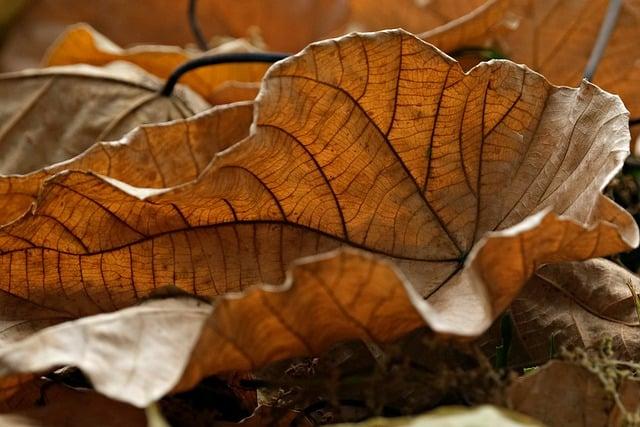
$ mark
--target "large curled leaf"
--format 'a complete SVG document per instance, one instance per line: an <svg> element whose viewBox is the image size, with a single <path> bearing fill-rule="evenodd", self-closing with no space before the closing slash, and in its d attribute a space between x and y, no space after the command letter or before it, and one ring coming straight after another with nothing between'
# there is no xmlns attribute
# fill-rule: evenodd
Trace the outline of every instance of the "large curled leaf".
<svg viewBox="0 0 640 427"><path fill-rule="evenodd" d="M188 117L207 108L208 104L195 94L185 89L170 97L164 97L159 94L160 83L139 68L125 64L116 64L112 67L100 68L83 65L50 68L42 70L31 70L0 75L0 97L3 101L0 105L0 174L26 173L74 156L85 150L95 142L119 138L137 125Z"/></svg>
<svg viewBox="0 0 640 427"><path fill-rule="evenodd" d="M0 224L8 223L25 213L36 200L43 182L48 178L63 170L86 170L122 181L134 186L148 188L162 188L186 183L197 178L217 152L222 151L248 135L253 113L252 103L244 102L214 108L190 118L161 124L145 125L136 129L118 141L97 143L75 158L26 175L0 177Z"/></svg>
<svg viewBox="0 0 640 427"><path fill-rule="evenodd" d="M628 214L602 196L600 190L628 153L627 114L619 100L586 83L579 89L557 88L524 67L503 61L484 63L465 75L454 61L409 34L400 30L351 36L319 43L269 69L258 98L251 136L216 156L197 181L141 201L137 196L149 193L86 173L65 173L46 182L35 210L0 229L0 290L50 309L80 316L131 305L158 287L171 284L198 295L212 296L262 283L279 283L291 260L342 246L362 248L396 262L413 285L437 308L448 312L452 332L468 336L481 332L498 312L505 308L536 267L547 262L579 260L623 250L637 244L639 231ZM477 267L469 272L463 266L474 248ZM544 209L557 214L539 214L514 229L507 228ZM477 247L477 243L491 230L502 230ZM487 288L489 295L473 287L474 281ZM460 314L460 301L465 300L464 314Z"/></svg>
<svg viewBox="0 0 640 427"><path fill-rule="evenodd" d="M165 79L181 64L200 55L177 48L166 46L139 46L129 49L122 49L87 25L76 25L67 30L49 51L46 60L46 66L56 66L83 63L99 66L118 60L130 62L161 78ZM263 63L229 63L199 68L184 75L181 82L189 86L213 105L229 101L228 91L232 88L238 87L238 83L250 83L259 82L270 65ZM224 44L206 53L210 55L233 52L244 52L257 50L247 43L240 40ZM257 93L257 87L251 86L254 91L235 91L240 95L250 97L233 99L235 101L253 99Z"/></svg>

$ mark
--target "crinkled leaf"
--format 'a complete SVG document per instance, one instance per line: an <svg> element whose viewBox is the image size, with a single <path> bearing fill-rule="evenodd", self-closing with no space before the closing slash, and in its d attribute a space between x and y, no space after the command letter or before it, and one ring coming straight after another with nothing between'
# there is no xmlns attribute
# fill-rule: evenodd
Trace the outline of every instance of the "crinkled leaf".
<svg viewBox="0 0 640 427"><path fill-rule="evenodd" d="M186 183L197 178L217 152L222 151L248 135L253 113L252 103L245 102L214 108L190 118L166 123L141 126L118 141L96 143L81 154L69 160L26 175L0 177L0 223L5 224L23 215L37 199L41 186L46 179L64 170L86 170L122 181L134 186L148 188L162 188Z"/></svg>
<svg viewBox="0 0 640 427"><path fill-rule="evenodd" d="M266 2L259 0L245 0L241 8L236 4L221 0L208 0L206 6L203 1L199 13L201 22L208 22L202 29L206 37L219 36L246 37L253 37L257 35L269 50L295 52L312 42L323 39L343 28L348 18L350 0L323 0L303 1L273 0Z"/></svg>
<svg viewBox="0 0 640 427"><path fill-rule="evenodd" d="M78 25L70 28L62 35L49 51L45 61L47 66L56 66L83 63L99 66L120 60L130 62L161 78L165 79L181 64L202 55L211 55L233 52L237 53L255 51L256 48L241 40L229 42L203 54L196 54L176 47L162 46L138 46L128 49L122 49L87 25ZM250 86L253 90L234 91L240 98L230 99L230 89L240 83L250 83L259 82L270 65L265 63L230 63L198 68L184 75L180 82L190 87L213 105L230 102L253 99L257 93L258 87Z"/></svg>
<svg viewBox="0 0 640 427"><path fill-rule="evenodd" d="M585 83L580 89L556 88L526 68L502 60L483 64L464 74L456 62L407 33L400 30L350 36L313 45L301 53L271 68L262 84L251 136L216 156L199 180L141 201L144 191L86 173L62 173L47 181L34 211L0 229L0 289L46 308L79 316L128 306L168 283L197 295L212 296L262 283L280 283L291 260L343 246L365 249L395 262L419 292L438 308L447 312L451 332L471 336L483 331L494 316L506 307L537 266L550 262L579 260L619 251L637 245L638 229L629 214L602 196L600 191L628 153L627 115L619 99ZM543 210L556 212L533 216L516 228L508 228ZM477 268L466 271L473 251ZM487 232L502 230L477 246Z"/></svg>
<svg viewBox="0 0 640 427"><path fill-rule="evenodd" d="M57 384L47 384L43 389L40 398L44 403L7 414L0 414L0 425L8 427L83 427L89 425L97 427L147 427L147 421L144 411L129 405L106 398L93 391L85 390L76 390Z"/></svg>
<svg viewBox="0 0 640 427"><path fill-rule="evenodd" d="M137 67L125 64L117 64L112 67L102 68L80 65L25 71L0 75L0 174L26 173L77 155L96 142L117 139L138 125L188 117L207 108L208 104L192 92L180 89L173 97L163 97L158 92L161 86L159 82Z"/></svg>

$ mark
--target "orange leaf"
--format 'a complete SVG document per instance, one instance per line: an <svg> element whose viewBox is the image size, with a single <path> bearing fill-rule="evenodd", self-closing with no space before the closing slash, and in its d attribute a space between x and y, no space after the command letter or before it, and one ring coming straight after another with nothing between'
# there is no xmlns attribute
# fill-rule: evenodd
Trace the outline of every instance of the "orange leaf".
<svg viewBox="0 0 640 427"><path fill-rule="evenodd" d="M45 63L46 66L68 65L82 63L99 66L120 60L130 62L165 80L180 64L199 56L233 52L248 52L257 50L241 40L227 43L201 55L178 48L166 46L138 46L128 49L122 49L87 25L77 25L68 29L49 50ZM257 87L250 91L236 91L238 97L229 100L229 91L225 89L230 82L259 82L270 65L263 63L245 63L237 64L231 63L198 68L184 75L180 82L189 86L213 105L222 103L253 99L257 93Z"/></svg>

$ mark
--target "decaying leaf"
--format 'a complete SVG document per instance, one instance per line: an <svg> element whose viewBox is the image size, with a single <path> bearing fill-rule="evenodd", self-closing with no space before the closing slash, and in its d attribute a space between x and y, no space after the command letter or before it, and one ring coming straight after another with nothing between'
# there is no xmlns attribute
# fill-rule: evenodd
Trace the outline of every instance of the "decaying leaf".
<svg viewBox="0 0 640 427"><path fill-rule="evenodd" d="M141 200L148 192L83 172L61 173L46 181L35 210L0 229L0 289L51 310L84 315L129 306L161 286L171 284L197 295L212 296L262 283L280 283L288 264L295 259L343 246L365 249L395 262L417 290L445 315L451 332L476 336L506 306L538 266L550 262L580 260L611 253L637 245L638 229L629 214L602 196L600 190L628 154L627 114L619 100L586 83L580 89L556 88L528 69L502 60L482 64L465 75L453 60L407 33L400 30L350 36L313 45L301 53L271 68L263 83L250 136L216 156L197 181ZM501 230L483 240L486 233Z"/></svg>
<svg viewBox="0 0 640 427"><path fill-rule="evenodd" d="M97 4L92 4L79 0L32 0L7 34L0 57L0 69L13 70L36 66L53 40L59 36L67 26L85 21L118 44L124 46L155 43L165 45L184 46L194 41L188 25L187 14L188 2L184 0L138 0L133 3L126 0L104 0ZM293 2L286 0L244 0L242 6L219 0L208 0L198 2L198 17L206 36L211 37L215 35L241 37L249 35L253 38L263 39L272 50L297 51L310 42L325 38L335 29L344 26L348 18L348 0L306 0ZM118 19L113 19L113 12L118 10ZM314 17L314 23L309 22L310 17Z"/></svg>
<svg viewBox="0 0 640 427"><path fill-rule="evenodd" d="M12 22L16 15L18 15L27 2L26 0L5 0L3 3L3 7L0 11L0 37L4 34L8 27Z"/></svg>
<svg viewBox="0 0 640 427"><path fill-rule="evenodd" d="M23 340L4 346L0 352L0 373L3 377L3 384L12 384L25 373L44 372L62 365L79 366L98 391L110 397L144 407L174 389L187 389L207 375L238 370L250 370L284 358L322 352L341 340L361 338L382 342L392 340L428 322L437 323L437 316L392 265L364 253L354 252L342 252L299 261L292 269L285 286L256 288L241 297L231 296L218 300L213 310L188 299L154 301L120 311L86 318L45 329ZM119 354L135 354L135 357L118 357Z"/></svg>
<svg viewBox="0 0 640 427"><path fill-rule="evenodd" d="M252 415L236 423L232 422L216 422L213 427L232 427L236 426L259 427L267 425L271 427L289 427L293 425L301 427L312 427L315 425L298 411L282 408L263 406L259 406Z"/></svg>
<svg viewBox="0 0 640 427"><path fill-rule="evenodd" d="M628 359L636 358L640 350L640 337L638 313L632 291L640 292L640 279L628 271L607 260L597 259L589 261L548 265L538 270L535 276L528 282L523 291L513 302L510 309L514 325L514 338L520 342L510 356L510 362L517 364L536 364L545 361L549 356L550 342L552 335L557 349L563 346L595 348L601 345L603 339L610 338L613 348L619 356Z"/></svg>
<svg viewBox="0 0 640 427"><path fill-rule="evenodd" d="M166 78L181 64L198 56L235 52L246 52L257 50L242 40L231 41L203 54L197 54L176 47L162 46L139 46L128 49L122 49L87 25L76 25L67 30L50 49L44 63L48 66L57 66L84 63L99 66L118 60L130 62L161 78ZM221 103L254 99L258 88L252 85L252 91L235 91L241 97L229 100L228 89L229 84L248 83L259 82L270 65L263 63L230 63L200 68L185 74L181 81L205 98L210 103L214 105Z"/></svg>
<svg viewBox="0 0 640 427"><path fill-rule="evenodd" d="M0 223L5 224L23 215L36 200L43 182L48 178L63 170L85 170L116 179L134 186L148 188L164 188L186 183L197 178L218 151L222 151L248 135L253 113L252 102L243 102L230 105L217 107L184 120L178 120L167 123L141 126L118 141L96 143L83 153L72 159L26 175L0 177Z"/></svg>
<svg viewBox="0 0 640 427"><path fill-rule="evenodd" d="M489 33L502 23L512 0L486 0L482 2L472 2L476 8L463 15L458 16L436 27L422 27L416 31L422 39L436 46L446 52L456 53L467 48L481 47L486 45ZM440 2L447 4L456 4L465 2Z"/></svg>
<svg viewBox="0 0 640 427"><path fill-rule="evenodd" d="M335 427L454 427L483 427L487 426L504 427L533 426L543 427L541 423L521 414L505 409L487 405L472 408L449 406L442 407L423 415L411 417L385 419L383 418L376 418L360 423L336 424Z"/></svg>
<svg viewBox="0 0 640 427"><path fill-rule="evenodd" d="M516 380L508 389L508 397L512 408L542 421L550 427L574 427L583 426L598 427L631 425L623 423L624 415L617 403L624 405L624 410L632 413L638 409L638 396L640 396L640 384L636 379L628 378L609 390L603 382L606 372L597 373L579 365L567 362L553 361L534 372ZM620 402L616 403L616 395Z"/></svg>
<svg viewBox="0 0 640 427"><path fill-rule="evenodd" d="M294 52L300 50L308 44L332 36L337 36L352 31L372 31L393 28L402 28L412 32L436 31L438 27L456 22L455 27L460 25L459 19L473 21L485 25L495 23L489 15L499 18L498 14L484 12L495 7L493 3L504 3L505 0L433 0L429 1L401 0L334 0L298 1L294 6L286 0L273 0L267 3L257 0L246 2L243 8L238 8L222 0L209 0L207 7L216 12L209 18L203 12L201 21L208 34L231 35L237 37L250 37L257 32L268 49ZM466 29L456 33L460 38L456 41L475 42L471 29L475 24L463 25ZM314 17L313 25L309 25L309 17ZM486 32L482 31L482 35L486 37ZM484 17L478 18L478 14Z"/></svg>
<svg viewBox="0 0 640 427"><path fill-rule="evenodd" d="M0 352L0 376L11 385L26 374L48 371L62 365L80 367L98 392L143 408L171 391L187 390L207 376L233 371L251 371L276 361L297 356L319 354L341 341L361 339L374 343L390 342L425 324L442 336L460 336L478 334L490 321L490 306L501 301L479 301L477 295L455 295L456 300L433 306L424 300L395 266L363 251L344 250L300 260L294 264L284 285L280 287L263 286L247 290L243 296L231 295L217 301L213 310L185 299L157 301L109 314L103 314L47 328L19 341L5 345ZM503 236L487 241L488 250L476 253L469 270L475 274L483 268L485 274L496 274L497 269L487 268L494 250L490 244L502 239L513 241L512 237ZM555 228L545 224L542 228L557 234ZM133 354L137 356L118 358L117 354ZM526 232L516 239L530 240ZM488 312L478 313L478 304ZM482 278L491 283L497 283L494 279Z"/></svg>
<svg viewBox="0 0 640 427"><path fill-rule="evenodd" d="M232 296L218 301L212 315L210 308L185 299L157 301L111 314L91 317L49 328L21 341L7 345L0 352L0 373L3 387L19 383L25 374L48 371L58 366L68 365L80 367L98 391L110 397L144 407L170 391L187 389L208 375L237 370L250 370L284 358L321 353L339 341L359 338L372 342L389 342L426 323L441 330L454 327L440 321L438 316L392 265L362 252L345 251L298 261L292 269L284 286L256 288L240 298ZM197 336L206 320L201 337ZM191 359L185 372L186 359ZM149 363L149 356L158 363ZM122 354L137 356L117 357Z"/></svg>
<svg viewBox="0 0 640 427"><path fill-rule="evenodd" d="M188 3L183 0L139 0L135 2L124 0L105 0L98 3L90 3L80 0L31 0L26 6L18 18L8 30L0 54L0 70L18 70L38 66L48 47L70 25L85 22L107 35L119 45L128 45L145 43L184 46L194 41L186 18ZM209 7L209 1L201 1L199 5L199 17L205 22L212 13ZM117 11L118 19L114 19L114 11Z"/></svg>
<svg viewBox="0 0 640 427"><path fill-rule="evenodd" d="M398 0L382 4L367 0L244 0L243 7L217 0L201 1L196 14L213 49L200 53L187 46L187 1L140 0L116 20L103 14L124 0L109 0L90 6L76 0L31 0L3 40L0 68L28 62L54 32L86 15L90 23L71 26L49 50L42 69L0 75L0 237L0 424L10 426L81 426L257 425L314 425L390 414L415 414L445 404L498 404L506 406L448 407L413 417L371 419L342 427L405 426L623 426L640 424L640 365L632 361L640 352L640 278L602 257L635 247L640 243L636 206L608 190L629 212L601 193L629 155L630 126L640 112L640 101L630 100L631 116L618 96L580 79L609 2L602 0ZM623 0L623 9L594 80L629 100L636 97L635 39L640 17L640 0ZM399 25L420 33L417 37L403 30L356 33L315 43L277 64L222 64L189 72L173 96L161 95L162 82L181 64L202 55L263 50L294 51L318 38ZM517 62L493 60L464 68L453 57L509 57ZM524 373L490 368L477 343L497 353L495 367L524 368ZM18 40L26 53L13 63ZM165 46L128 44L166 40Z"/></svg>
<svg viewBox="0 0 640 427"><path fill-rule="evenodd" d="M417 33L442 26L469 13L484 4L488 0L477 0L457 1L437 0L428 2L409 0L401 0L394 3L388 1L374 2L367 0L350 0L350 25L361 31L367 31L391 28L402 28L413 33Z"/></svg>
<svg viewBox="0 0 640 427"><path fill-rule="evenodd" d="M581 79L607 9L608 0L572 0L559 2L551 0L510 0L511 4L505 18L502 31L497 31L493 34L499 34L497 41L502 52L514 61L526 64L546 77L554 83L572 86L578 84ZM640 104L638 70L640 51L635 41L640 37L640 2L636 0L623 0L623 4L615 27L594 77L594 82L606 90L620 95L634 118L640 116Z"/></svg>
<svg viewBox="0 0 640 427"><path fill-rule="evenodd" d="M89 422L94 427L147 427L147 421L144 411L126 404L108 399L92 391L86 390L77 390L57 384L49 384L42 390L42 404L8 414L0 414L0 425L8 427L84 427Z"/></svg>
<svg viewBox="0 0 640 427"><path fill-rule="evenodd" d="M446 52L451 53L466 48L484 46L491 31L500 25L510 4L510 0L435 0L425 1L405 0L389 2L388 6L381 6L381 2L366 0L351 0L350 28L362 31L380 30L387 28L401 28L420 35L419 37Z"/></svg>
<svg viewBox="0 0 640 427"><path fill-rule="evenodd" d="M202 3L202 10L199 15L206 36L259 37L269 50L292 52L296 52L312 42L323 39L336 32L343 28L348 20L350 0L310 0L293 2L285 0L273 0L266 2L259 0L245 0L242 8L223 0L210 0L206 6Z"/></svg>
<svg viewBox="0 0 640 427"><path fill-rule="evenodd" d="M184 88L172 97L164 97L159 94L160 82L140 69L131 65L120 63L104 69L83 65L24 71L0 75L0 97L3 101L0 107L0 174L26 173L77 155L98 141L117 139L138 125L188 117L209 107L200 97Z"/></svg>

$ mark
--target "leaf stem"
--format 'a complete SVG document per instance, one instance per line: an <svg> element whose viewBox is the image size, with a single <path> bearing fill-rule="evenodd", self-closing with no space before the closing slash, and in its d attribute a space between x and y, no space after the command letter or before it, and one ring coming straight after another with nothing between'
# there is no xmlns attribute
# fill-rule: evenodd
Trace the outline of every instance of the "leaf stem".
<svg viewBox="0 0 640 427"><path fill-rule="evenodd" d="M220 54L200 57L186 62L174 70L168 78L164 86L160 92L162 96L171 96L178 81L184 74L190 71L201 67L229 63L273 63L286 58L291 55L284 53L227 53L225 54Z"/></svg>
<svg viewBox="0 0 640 427"><path fill-rule="evenodd" d="M594 75L608 43L610 36L615 27L622 3L622 0L609 0L608 8L602 23L595 43L584 71L583 78L588 81L592 81Z"/></svg>
<svg viewBox="0 0 640 427"><path fill-rule="evenodd" d="M201 50L205 51L209 49L209 47L205 37L204 36L197 18L197 0L190 0L188 10L188 20L191 31L198 46Z"/></svg>

